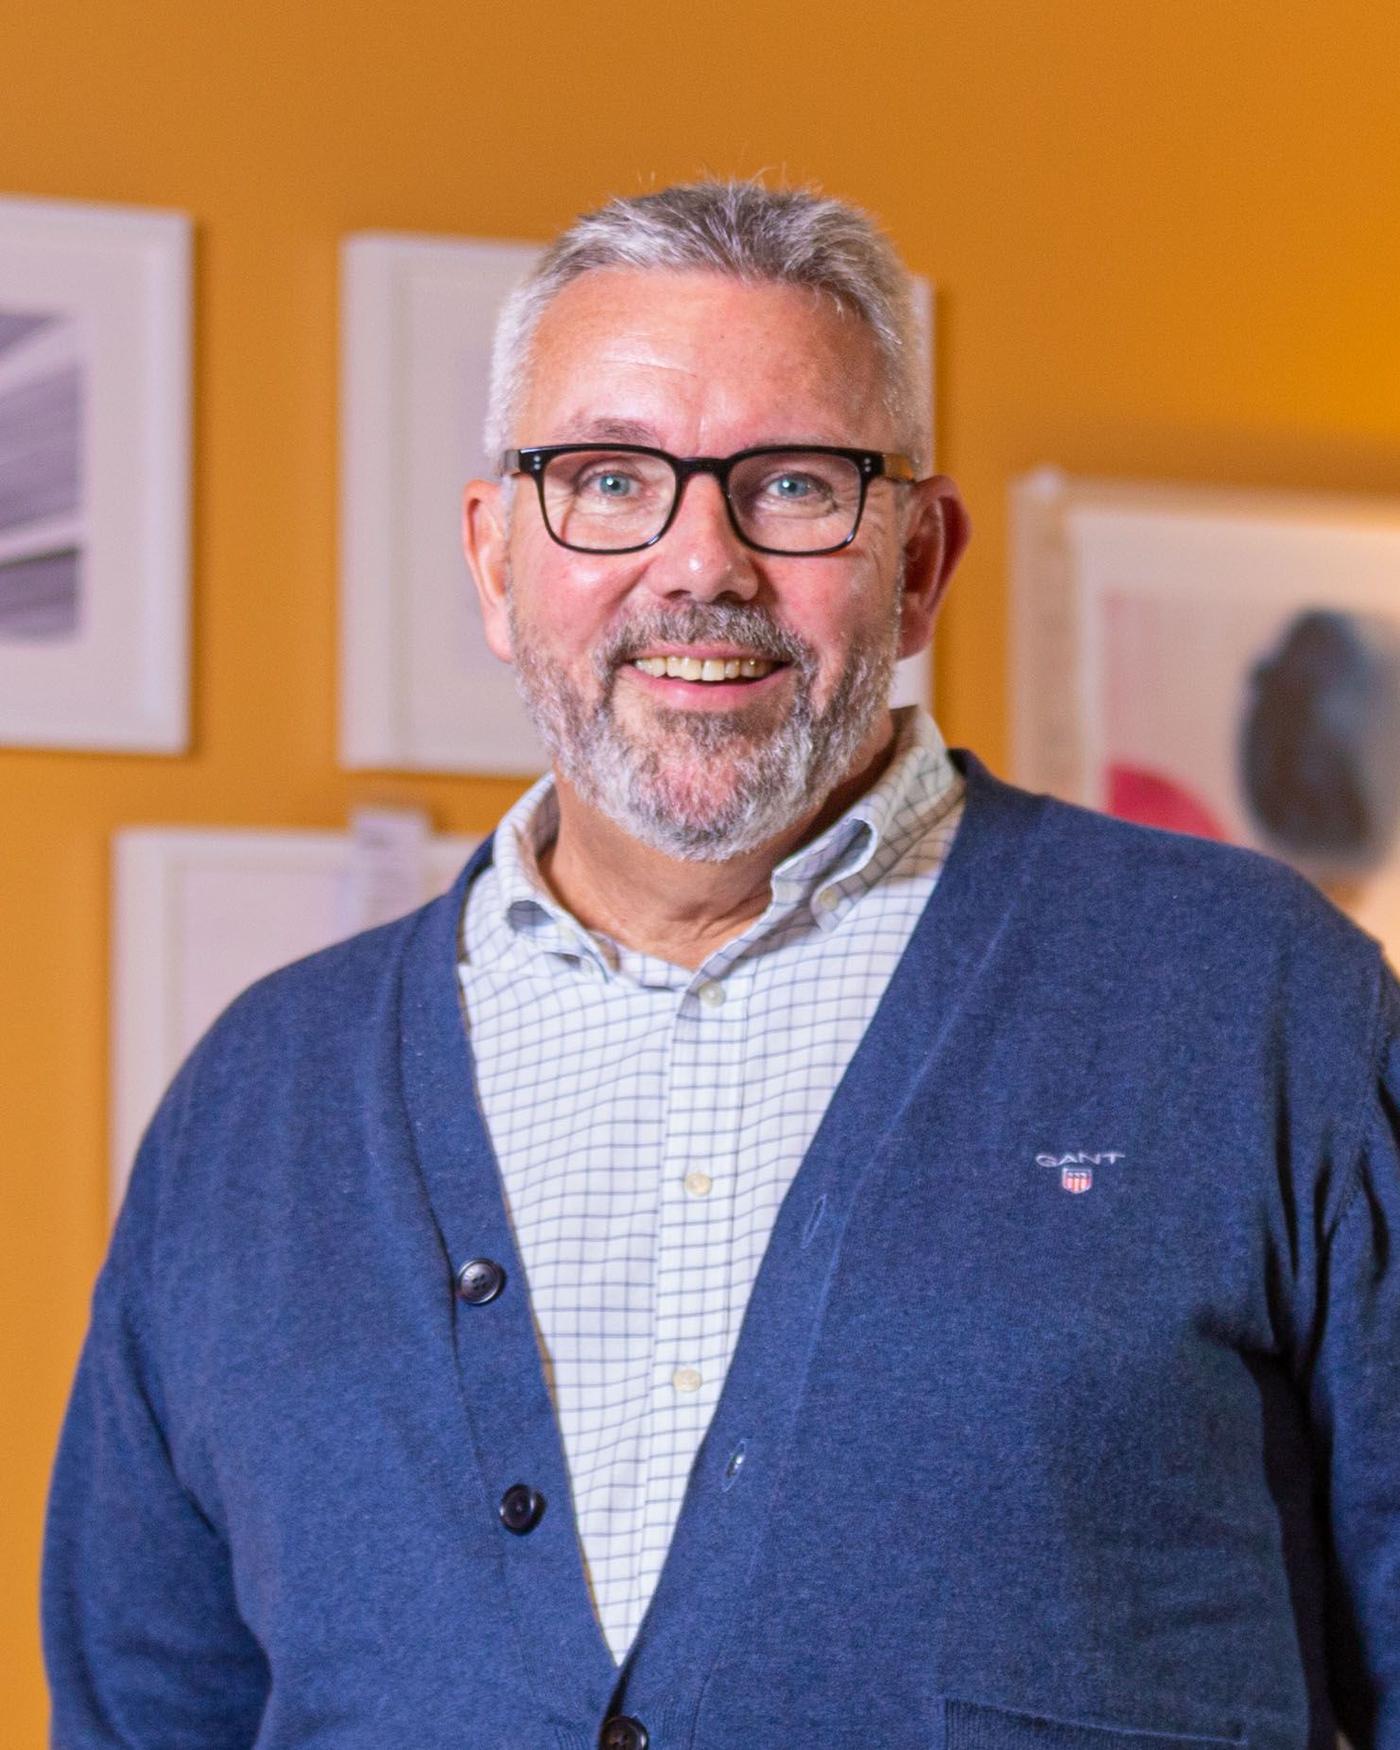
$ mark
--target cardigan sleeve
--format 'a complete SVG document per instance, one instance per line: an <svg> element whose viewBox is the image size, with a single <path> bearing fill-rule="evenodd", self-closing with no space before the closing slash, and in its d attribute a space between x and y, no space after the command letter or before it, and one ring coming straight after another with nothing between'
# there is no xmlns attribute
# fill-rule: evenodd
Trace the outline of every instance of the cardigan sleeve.
<svg viewBox="0 0 1400 1750"><path fill-rule="evenodd" d="M91 1320L66 1415L49 1494L42 1585L44 1648L52 1696L54 1750L194 1750L244 1750L254 1742L267 1695L267 1662L236 1608L227 1543L174 1473L165 1431L154 1332L147 1307L159 1183L174 1099L172 1092L147 1135L93 1300Z"/></svg>
<svg viewBox="0 0 1400 1750"><path fill-rule="evenodd" d="M1313 1372L1313 1410L1324 1477L1324 1502L1330 1533L1327 1627L1332 1703L1353 1750L1387 1750L1400 1745L1400 985L1383 972L1377 1063L1361 1117L1354 1171L1324 1247L1322 1329Z"/></svg>

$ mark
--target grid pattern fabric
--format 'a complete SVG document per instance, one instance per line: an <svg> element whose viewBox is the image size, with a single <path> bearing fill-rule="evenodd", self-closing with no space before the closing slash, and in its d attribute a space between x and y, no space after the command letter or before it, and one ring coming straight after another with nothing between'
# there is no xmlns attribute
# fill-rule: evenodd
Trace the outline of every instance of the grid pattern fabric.
<svg viewBox="0 0 1400 1750"><path fill-rule="evenodd" d="M963 784L929 715L909 706L896 713L897 749L881 780L829 828L776 867L765 913L693 972L588 931L548 893L536 861L558 828L552 779L544 778L506 814L495 836L493 861L472 884L462 916L460 975L480 1101L529 1289L533 1319L570 1476L585 1572L603 1636L620 1665L656 1586L693 1462L723 1386L749 1295L783 1198L939 877L962 813Z"/></svg>

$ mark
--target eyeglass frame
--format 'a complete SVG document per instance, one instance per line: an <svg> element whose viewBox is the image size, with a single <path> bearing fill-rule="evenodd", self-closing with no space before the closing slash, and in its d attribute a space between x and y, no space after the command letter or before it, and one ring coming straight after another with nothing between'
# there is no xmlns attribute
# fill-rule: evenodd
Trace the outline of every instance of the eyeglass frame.
<svg viewBox="0 0 1400 1750"><path fill-rule="evenodd" d="M535 480L543 524L550 538L566 550L599 556L613 556L643 551L657 544L673 524L690 479L704 473L717 479L733 533L744 546L759 553L782 557L820 557L840 552L854 542L862 521L870 481L886 477L894 484L916 484L918 480L911 458L900 452L884 452L844 446L801 444L779 444L751 447L724 457L678 457L662 449L642 444L596 442L514 447L502 453L502 475L522 474ZM842 457L857 467L860 495L852 528L843 541L824 548L794 550L760 545L743 531L729 491L729 474L736 465L757 455L815 454ZM560 455L593 453L643 455L663 460L671 466L675 487L672 505L660 530L646 541L619 548L587 548L567 542L554 532L544 500L544 475L549 462Z"/></svg>

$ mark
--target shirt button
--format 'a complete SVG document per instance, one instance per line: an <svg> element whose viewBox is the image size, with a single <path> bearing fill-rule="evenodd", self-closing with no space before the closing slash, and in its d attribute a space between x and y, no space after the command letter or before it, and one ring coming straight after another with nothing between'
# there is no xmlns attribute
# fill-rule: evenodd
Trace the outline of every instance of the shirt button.
<svg viewBox="0 0 1400 1750"><path fill-rule="evenodd" d="M837 908L841 902L842 895L839 889L834 887L828 887L818 893L816 903L821 910L829 912Z"/></svg>
<svg viewBox="0 0 1400 1750"><path fill-rule="evenodd" d="M462 1266L456 1278L458 1296L465 1302L472 1305L486 1304L498 1296L504 1286L505 1273L501 1266L492 1260L484 1258L472 1259Z"/></svg>
<svg viewBox="0 0 1400 1750"><path fill-rule="evenodd" d="M537 1491L525 1484L516 1484L507 1489L501 1498L498 1510L501 1522L506 1529L517 1535L525 1535L539 1523L545 1508L544 1499Z"/></svg>
<svg viewBox="0 0 1400 1750"><path fill-rule="evenodd" d="M709 1194L712 1187L712 1177L704 1172L696 1171L688 1174L683 1182L687 1192L696 1197L703 1197Z"/></svg>
<svg viewBox="0 0 1400 1750"><path fill-rule="evenodd" d="M701 1002L710 1007L717 1007L723 1004L725 1000L725 992L723 987L719 982L710 981L700 987L698 993Z"/></svg>
<svg viewBox="0 0 1400 1750"><path fill-rule="evenodd" d="M630 1716L612 1716L604 1722L599 1739L600 1750L647 1750L649 1735L641 1722Z"/></svg>
<svg viewBox="0 0 1400 1750"><path fill-rule="evenodd" d="M672 1384L675 1389L682 1392L692 1392L699 1389L702 1382L702 1377L699 1371L691 1367L681 1367L674 1371L672 1377Z"/></svg>

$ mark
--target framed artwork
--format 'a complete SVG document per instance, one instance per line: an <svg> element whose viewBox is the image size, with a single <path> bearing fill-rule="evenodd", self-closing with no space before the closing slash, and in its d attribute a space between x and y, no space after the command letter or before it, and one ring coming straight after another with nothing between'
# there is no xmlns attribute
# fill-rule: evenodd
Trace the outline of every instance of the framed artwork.
<svg viewBox="0 0 1400 1750"><path fill-rule="evenodd" d="M191 241L189 220L175 213L13 198L0 200L0 744L173 753L187 746L190 420Z"/></svg>
<svg viewBox="0 0 1400 1750"><path fill-rule="evenodd" d="M373 924L401 914L449 887L477 841L461 837L431 837L422 817L379 811L362 818L352 833L257 830L131 829L115 835L112 1009L111 1208L118 1208L140 1137L173 1074L202 1033L235 996L262 975Z"/></svg>
<svg viewBox="0 0 1400 1750"><path fill-rule="evenodd" d="M536 245L365 234L346 239L342 254L341 601L340 757L345 766L530 775L547 763L506 667L485 646L460 541L460 506L463 483L488 471L482 437L494 324L501 302L539 257Z"/></svg>
<svg viewBox="0 0 1400 1750"><path fill-rule="evenodd" d="M460 496L465 480L492 472L482 440L494 324L502 301L539 258L535 244L359 233L342 245L340 756L345 767L527 775L542 771L547 761L517 694L512 671L487 651L460 543ZM895 702L928 701L931 684L930 659L926 653L900 666ZM927 281L918 281L919 305L932 357L932 293Z"/></svg>
<svg viewBox="0 0 1400 1750"><path fill-rule="evenodd" d="M1146 824L1240 844L1280 857L1311 878L1400 960L1400 503L1085 481L1047 469L1019 481L1013 489L1014 763L1017 781Z"/></svg>

